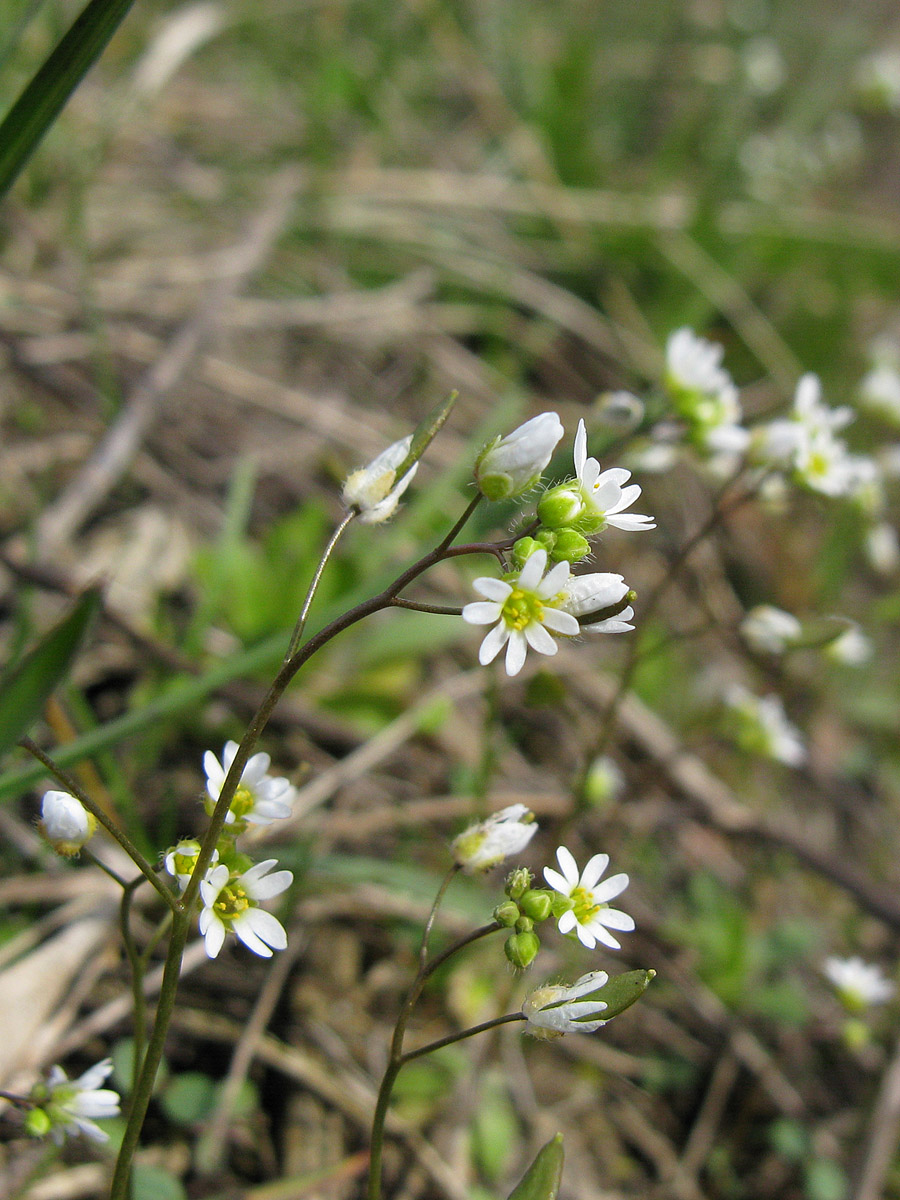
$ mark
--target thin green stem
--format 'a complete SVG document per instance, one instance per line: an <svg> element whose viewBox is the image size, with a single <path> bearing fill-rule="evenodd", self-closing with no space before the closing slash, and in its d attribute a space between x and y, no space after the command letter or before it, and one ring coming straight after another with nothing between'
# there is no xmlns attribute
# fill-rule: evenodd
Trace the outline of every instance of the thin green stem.
<svg viewBox="0 0 900 1200"><path fill-rule="evenodd" d="M461 606L438 605L421 602L411 601L397 596L392 602L392 607L438 615L461 616L463 610Z"/></svg>
<svg viewBox="0 0 900 1200"><path fill-rule="evenodd" d="M91 800L75 780L54 762L52 758L48 755L28 737L19 738L18 745L25 749L41 762L55 779L88 810L113 839L119 844L154 888L161 896L169 908L176 912L179 908L178 901L168 888L159 879L153 869L128 836L114 824L103 810Z"/></svg>
<svg viewBox="0 0 900 1200"><path fill-rule="evenodd" d="M156 948L171 926L173 915L171 910L164 914L150 938L142 953L141 958L142 966L145 971Z"/></svg>
<svg viewBox="0 0 900 1200"><path fill-rule="evenodd" d="M441 884L434 901L425 925L419 955L419 968L420 972L424 971L427 965L428 941L441 903L448 887L460 869L459 865L454 863L449 870Z"/></svg>
<svg viewBox="0 0 900 1200"><path fill-rule="evenodd" d="M179 913L174 915L172 934L165 965L154 1025L140 1073L135 1081L129 1116L115 1168L110 1193L110 1200L127 1200L132 1160L136 1149L162 1056L167 1032L177 991L183 954L191 923L189 913Z"/></svg>
<svg viewBox="0 0 900 1200"><path fill-rule="evenodd" d="M95 866L120 886L121 888L126 889L129 885L127 881L116 871L101 860L91 851L86 848L82 848L81 855L84 860L92 862ZM139 878L143 881L143 875Z"/></svg>
<svg viewBox="0 0 900 1200"><path fill-rule="evenodd" d="M132 1080L137 1080L143 1056L146 1033L146 1002L143 989L145 964L135 942L130 923L131 911L134 894L143 879L141 875L129 884L125 884L119 912L121 932L130 968L133 1009L133 1024L134 1032L133 1043Z"/></svg>
<svg viewBox="0 0 900 1200"><path fill-rule="evenodd" d="M324 551L311 581L296 625L291 637L285 661L289 660L298 648L313 600L325 568L332 554L344 532L359 512L354 508L347 513L336 528Z"/></svg>
<svg viewBox="0 0 900 1200"><path fill-rule="evenodd" d="M401 1066L415 1059L447 1046L508 1023L527 1020L523 1013L518 1012L489 1020L467 1030L448 1035L415 1050L407 1052L403 1055L400 1061Z"/></svg>
<svg viewBox="0 0 900 1200"><path fill-rule="evenodd" d="M404 1062L403 1043L408 1022L426 981L435 970L461 949L482 937L502 927L495 921L472 932L456 942L429 962L422 964L403 1002L394 1031L391 1044L389 1060L379 1089L373 1120L367 1193L368 1200L380 1200L384 1129L394 1083ZM451 872L445 879L432 910L433 914L452 876Z"/></svg>

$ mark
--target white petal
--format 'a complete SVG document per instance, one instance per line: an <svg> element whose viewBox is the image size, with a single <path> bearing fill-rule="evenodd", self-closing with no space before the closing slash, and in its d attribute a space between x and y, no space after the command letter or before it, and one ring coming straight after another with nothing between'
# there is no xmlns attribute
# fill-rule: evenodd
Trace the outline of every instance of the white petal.
<svg viewBox="0 0 900 1200"><path fill-rule="evenodd" d="M476 625L489 624L498 620L500 616L501 607L498 603L487 601L476 601L465 605L462 611L462 618L468 623Z"/></svg>
<svg viewBox="0 0 900 1200"><path fill-rule="evenodd" d="M253 880L248 880L247 873L243 877L244 885L248 894L255 900L267 900L279 894L288 888L293 880L293 873L288 870L281 870Z"/></svg>
<svg viewBox="0 0 900 1200"><path fill-rule="evenodd" d="M574 448L574 463L576 475L581 479L582 473L587 456L587 437L585 424L582 418L580 419L575 437Z"/></svg>
<svg viewBox="0 0 900 1200"><path fill-rule="evenodd" d="M480 577L473 581L473 589L486 599L494 601L501 604L506 600L513 590L511 584L506 581L493 577Z"/></svg>
<svg viewBox="0 0 900 1200"><path fill-rule="evenodd" d="M612 949L621 949L621 945L606 929L602 924L595 922L591 927L591 932L594 939L591 943L592 947L597 940ZM579 927L580 930L585 927Z"/></svg>
<svg viewBox="0 0 900 1200"><path fill-rule="evenodd" d="M493 661L507 641L511 632L510 628L501 620L484 638L479 649L479 661L481 665L486 665Z"/></svg>
<svg viewBox="0 0 900 1200"><path fill-rule="evenodd" d="M510 630L505 663L507 675L512 677L518 674L524 664L527 654L527 642L521 630Z"/></svg>
<svg viewBox="0 0 900 1200"><path fill-rule="evenodd" d="M598 919L608 928L624 931L632 931L635 927L635 921L630 915L619 910L608 908L603 910Z"/></svg>
<svg viewBox="0 0 900 1200"><path fill-rule="evenodd" d="M569 910L561 915L558 922L558 928L561 933L566 934L573 930L577 924L577 919L573 910Z"/></svg>
<svg viewBox="0 0 900 1200"><path fill-rule="evenodd" d="M540 548L528 557L519 575L518 580L519 587L526 591L536 591L546 568L547 560L547 551Z"/></svg>
<svg viewBox="0 0 900 1200"><path fill-rule="evenodd" d="M575 931L579 941L588 948L592 949L596 943L596 938L593 930L588 926L576 923Z"/></svg>
<svg viewBox="0 0 900 1200"><path fill-rule="evenodd" d="M211 959L216 958L222 947L225 937L225 928L222 921L213 915L208 928L205 934L205 949L207 956Z"/></svg>
<svg viewBox="0 0 900 1200"><path fill-rule="evenodd" d="M575 859L569 850L565 846L558 847L556 858L570 890L579 884L579 871Z"/></svg>
<svg viewBox="0 0 900 1200"><path fill-rule="evenodd" d="M247 918L252 910L246 910L233 924L234 932L247 948L261 957L272 957L272 951L255 933Z"/></svg>
<svg viewBox="0 0 900 1200"><path fill-rule="evenodd" d="M629 877L626 873L619 873L605 880L596 886L590 885L593 892L595 903L605 903L617 896L628 887Z"/></svg>
<svg viewBox="0 0 900 1200"><path fill-rule="evenodd" d="M557 891L564 895L568 895L571 888L571 886L565 878L552 868L545 867L543 872L545 880L553 890Z"/></svg>
<svg viewBox="0 0 900 1200"><path fill-rule="evenodd" d="M609 863L609 855L605 854L596 854L589 860L580 876L580 885L588 889L593 889L595 885L602 876L606 869Z"/></svg>
<svg viewBox="0 0 900 1200"><path fill-rule="evenodd" d="M545 599L550 599L565 589L571 574L569 562L560 562L551 569L537 588L538 595Z"/></svg>
<svg viewBox="0 0 900 1200"><path fill-rule="evenodd" d="M607 517L607 523L611 526L627 531L640 531L656 528L655 519L647 515L627 513L623 514L614 514Z"/></svg>
<svg viewBox="0 0 900 1200"><path fill-rule="evenodd" d="M247 911L247 922L255 935L271 947L280 950L287 947L287 935L285 929L275 916L263 909L255 908Z"/></svg>
<svg viewBox="0 0 900 1200"><path fill-rule="evenodd" d="M555 632L569 636L576 636L580 631L580 626L576 617L562 610L548 607L544 611L542 620L545 626Z"/></svg>
<svg viewBox="0 0 900 1200"><path fill-rule="evenodd" d="M548 631L540 623L532 622L522 631L528 644L537 652L548 656L555 655L558 651L558 646Z"/></svg>

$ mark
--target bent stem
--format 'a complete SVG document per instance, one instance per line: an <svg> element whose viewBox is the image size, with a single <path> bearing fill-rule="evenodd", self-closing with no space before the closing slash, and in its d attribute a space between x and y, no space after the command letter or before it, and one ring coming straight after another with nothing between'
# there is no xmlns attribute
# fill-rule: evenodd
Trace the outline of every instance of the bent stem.
<svg viewBox="0 0 900 1200"><path fill-rule="evenodd" d="M285 660L289 661L298 648L313 600L325 568L332 554L343 534L358 513L358 509L352 508L344 517L335 530L322 555L309 586L297 623L291 637Z"/></svg>
<svg viewBox="0 0 900 1200"><path fill-rule="evenodd" d="M395 1081L405 1061L426 1051L413 1052L411 1056L403 1054L403 1043L408 1022L426 981L435 970L465 946L501 928L499 922L493 921L463 937L429 962L422 963L401 1008L392 1038L389 1059L378 1093L373 1119L367 1192L368 1200L380 1200L385 1122ZM427 928L429 931L440 900L454 872L450 872L444 881L432 911Z"/></svg>

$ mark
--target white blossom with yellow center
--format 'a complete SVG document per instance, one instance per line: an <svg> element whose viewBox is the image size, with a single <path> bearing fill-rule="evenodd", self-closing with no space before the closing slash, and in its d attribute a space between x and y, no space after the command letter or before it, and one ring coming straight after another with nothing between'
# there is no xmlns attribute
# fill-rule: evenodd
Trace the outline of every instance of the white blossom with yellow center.
<svg viewBox="0 0 900 1200"><path fill-rule="evenodd" d="M601 883L601 879L609 863L609 855L595 854L580 873L573 855L566 847L559 847L556 855L561 873L551 868L544 868L544 877L549 886L571 901L573 906L559 917L558 928L562 934L574 933L586 947L593 948L598 941L613 949L621 949L620 944L609 930L630 931L636 927L633 918L620 910L609 907L608 902L620 894L628 886L629 876L623 873L613 875Z"/></svg>

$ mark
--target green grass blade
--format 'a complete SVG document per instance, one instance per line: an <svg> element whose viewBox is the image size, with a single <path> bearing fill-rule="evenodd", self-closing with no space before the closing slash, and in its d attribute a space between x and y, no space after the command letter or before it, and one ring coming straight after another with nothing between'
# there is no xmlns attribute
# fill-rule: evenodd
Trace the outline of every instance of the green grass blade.
<svg viewBox="0 0 900 1200"><path fill-rule="evenodd" d="M7 192L83 77L99 57L113 34L133 4L134 0L90 0L87 6L44 62L0 125L0 198Z"/></svg>
<svg viewBox="0 0 900 1200"><path fill-rule="evenodd" d="M519 1184L509 1196L509 1200L556 1200L558 1193L563 1167L563 1142L561 1134L557 1134L540 1151L529 1169Z"/></svg>
<svg viewBox="0 0 900 1200"><path fill-rule="evenodd" d="M90 590L82 596L71 611L27 654L9 676L0 683L0 756L12 747L39 717L47 700L58 685L67 675L93 616L99 607L99 592Z"/></svg>

